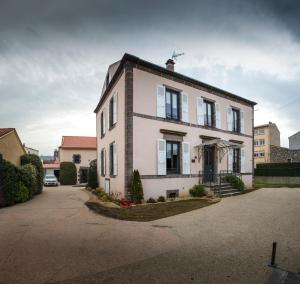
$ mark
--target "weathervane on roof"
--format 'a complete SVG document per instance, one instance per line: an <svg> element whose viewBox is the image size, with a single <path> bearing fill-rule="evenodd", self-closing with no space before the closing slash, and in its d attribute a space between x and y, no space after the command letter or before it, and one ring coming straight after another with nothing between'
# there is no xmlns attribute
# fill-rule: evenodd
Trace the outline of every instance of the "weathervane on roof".
<svg viewBox="0 0 300 284"><path fill-rule="evenodd" d="M186 53L176 53L174 49L172 56L172 60L173 60L177 61L177 57L182 56Z"/></svg>

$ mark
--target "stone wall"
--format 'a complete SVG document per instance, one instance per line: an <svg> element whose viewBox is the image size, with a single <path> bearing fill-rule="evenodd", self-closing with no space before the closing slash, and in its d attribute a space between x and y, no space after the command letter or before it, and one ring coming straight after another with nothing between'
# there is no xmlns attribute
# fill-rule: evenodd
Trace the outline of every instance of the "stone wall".
<svg viewBox="0 0 300 284"><path fill-rule="evenodd" d="M286 177L268 176L255 176L255 182L258 183L263 183L280 185L299 185L300 183L300 177Z"/></svg>
<svg viewBox="0 0 300 284"><path fill-rule="evenodd" d="M273 163L278 163L291 161L292 162L300 162L300 149L296 150L291 150L287 148L271 145L270 148L270 162Z"/></svg>

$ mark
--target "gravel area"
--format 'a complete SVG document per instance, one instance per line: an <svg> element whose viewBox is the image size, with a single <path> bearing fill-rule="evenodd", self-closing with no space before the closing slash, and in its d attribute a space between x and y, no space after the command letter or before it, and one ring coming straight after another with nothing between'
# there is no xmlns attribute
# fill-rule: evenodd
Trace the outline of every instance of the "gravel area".
<svg viewBox="0 0 300 284"><path fill-rule="evenodd" d="M146 223L121 221L94 214L83 204L89 197L78 188L61 187L57 188L47 188L45 192L31 201L11 208L0 209L0 283L181 283L265 283L271 271L267 266L270 258L272 241L276 240L278 244L277 262L283 268L293 271L300 271L300 188L291 188L261 189L248 194L227 198L216 204L186 213Z"/></svg>

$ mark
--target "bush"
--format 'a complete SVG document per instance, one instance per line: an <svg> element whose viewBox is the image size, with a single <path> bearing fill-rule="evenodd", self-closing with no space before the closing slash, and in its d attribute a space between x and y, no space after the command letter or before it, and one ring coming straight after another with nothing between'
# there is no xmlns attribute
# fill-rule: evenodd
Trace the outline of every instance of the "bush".
<svg viewBox="0 0 300 284"><path fill-rule="evenodd" d="M94 189L98 187L98 183L97 168L97 161L96 159L92 161L91 160L88 174L88 187Z"/></svg>
<svg viewBox="0 0 300 284"><path fill-rule="evenodd" d="M129 191L131 199L134 203L139 204L143 199L143 190L142 183L140 177L139 171L138 170L134 170L133 173L131 184Z"/></svg>
<svg viewBox="0 0 300 284"><path fill-rule="evenodd" d="M14 204L15 203L15 199L17 195L19 188L18 183L19 185L20 179L20 172L18 168L9 162L3 159L2 164L2 180L3 184L2 188L4 199L4 206L9 206Z"/></svg>
<svg viewBox="0 0 300 284"><path fill-rule="evenodd" d="M26 154L21 156L21 165L31 164L35 167L36 171L36 175L37 183L36 192L34 193L38 194L42 192L43 186L43 179L44 175L43 166L39 156L38 156L34 154Z"/></svg>
<svg viewBox="0 0 300 284"><path fill-rule="evenodd" d="M15 197L15 202L18 203L24 202L30 199L30 193L28 188L20 181L19 182L17 185L17 189Z"/></svg>
<svg viewBox="0 0 300 284"><path fill-rule="evenodd" d="M191 196L196 197L201 197L205 195L205 193L204 186L202 185L197 184L199 185L194 185L189 191Z"/></svg>
<svg viewBox="0 0 300 284"><path fill-rule="evenodd" d="M31 164L27 164L20 167L20 177L23 184L28 188L29 192L29 197L31 198L37 193L39 189L38 188L37 175L35 166L34 166Z"/></svg>
<svg viewBox="0 0 300 284"><path fill-rule="evenodd" d="M160 202L165 202L166 200L164 196L159 196L157 201Z"/></svg>
<svg viewBox="0 0 300 284"><path fill-rule="evenodd" d="M154 199L153 198L149 198L147 201L147 203L156 203L158 202Z"/></svg>
<svg viewBox="0 0 300 284"><path fill-rule="evenodd" d="M245 188L244 182L238 177L233 175L228 175L224 177L224 180L229 183L235 188L241 191L243 191Z"/></svg>
<svg viewBox="0 0 300 284"><path fill-rule="evenodd" d="M61 185L73 185L77 183L77 172L75 164L72 162L61 162L60 165L60 181Z"/></svg>

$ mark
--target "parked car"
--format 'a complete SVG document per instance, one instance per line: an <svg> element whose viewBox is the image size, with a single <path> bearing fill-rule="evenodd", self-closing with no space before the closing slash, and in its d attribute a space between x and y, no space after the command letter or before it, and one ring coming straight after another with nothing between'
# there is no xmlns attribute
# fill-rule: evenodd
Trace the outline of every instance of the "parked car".
<svg viewBox="0 0 300 284"><path fill-rule="evenodd" d="M50 174L46 175L45 176L43 181L44 185L45 186L58 186L58 182L57 178L53 175L48 175Z"/></svg>

